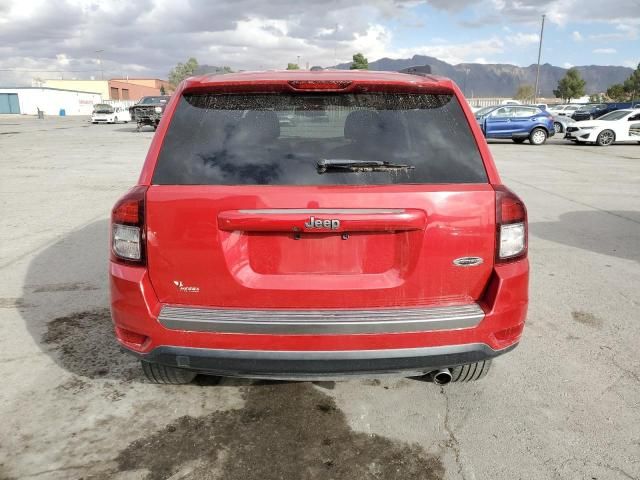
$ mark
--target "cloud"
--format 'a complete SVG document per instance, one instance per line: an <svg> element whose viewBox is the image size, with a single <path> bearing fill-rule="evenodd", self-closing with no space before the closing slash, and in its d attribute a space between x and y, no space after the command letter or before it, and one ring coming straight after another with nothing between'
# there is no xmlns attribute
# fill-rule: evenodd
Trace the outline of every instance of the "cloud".
<svg viewBox="0 0 640 480"><path fill-rule="evenodd" d="M610 48L599 48L593 50L592 53L597 54L613 54L617 53L616 49Z"/></svg>
<svg viewBox="0 0 640 480"><path fill-rule="evenodd" d="M30 83L32 76L87 77L101 73L96 50L102 50L102 65L106 76L120 76L145 70L150 75L164 77L175 64L193 55L203 64L228 65L235 69L282 68L301 55L301 63L328 65L349 60L357 50L373 58L390 52L391 33L382 23L391 18L404 22L412 20L407 9L416 3L412 0L328 0L321 2L300 2L296 0L274 0L270 2L259 0L195 0L177 3L171 0L137 0L133 2L97 2L93 0L50 0L14 1L0 0L0 83Z"/></svg>
<svg viewBox="0 0 640 480"><path fill-rule="evenodd" d="M582 35L579 31L573 31L572 34L572 39L577 42L581 42L584 39Z"/></svg>
<svg viewBox="0 0 640 480"><path fill-rule="evenodd" d="M481 0L428 0L424 3L427 3L437 9L452 12L456 12L464 9L475 4L481 3Z"/></svg>
<svg viewBox="0 0 640 480"><path fill-rule="evenodd" d="M507 42L516 46L525 46L538 43L540 38L538 33L525 33L519 32L516 34L507 36L506 39Z"/></svg>
<svg viewBox="0 0 640 480"><path fill-rule="evenodd" d="M394 56L397 58L405 58L417 54L432 56L449 63L456 64L469 62L477 60L482 60L477 63L491 63L486 60L485 55L495 55L503 53L505 45L504 41L498 37L492 37L488 39L454 44L441 44L422 46L410 49L401 49L395 52ZM480 52L484 57L477 57Z"/></svg>
<svg viewBox="0 0 640 480"><path fill-rule="evenodd" d="M34 0L29 2L0 0L3 10L0 21L0 83L30 83L32 77L97 78L103 69L105 78L141 73L164 78L175 64L193 56L202 64L227 65L235 69L284 68L288 62L300 61L302 65L329 65L350 61L354 52L361 52L371 60L383 57L409 57L420 53L435 56L449 62L458 63L471 61L481 55L484 59L503 52L505 43L498 37L464 43L432 43L414 48L393 48L393 32L385 25L390 18L404 25L416 20L411 8L424 2L420 0L327 0L319 2L300 2L296 0L230 0L222 1L194 0L177 4L172 0L142 0L134 2L97 2L93 0ZM432 6L455 11L475 2L464 0L443 1L433 0ZM517 37L517 42L526 42L526 37Z"/></svg>
<svg viewBox="0 0 640 480"><path fill-rule="evenodd" d="M546 14L546 20L557 25L563 26L570 22L618 22L623 24L629 22L637 22L639 15L639 5L637 0L610 0L603 9L602 0L536 0L486 0L482 2L475 0L456 0L450 1L428 0L427 3L442 10L454 12L471 7L478 7L479 14L476 19L462 21L461 24L470 27L479 27L491 24L508 22L535 25L540 24L542 14Z"/></svg>
<svg viewBox="0 0 640 480"><path fill-rule="evenodd" d="M613 22L615 30L616 31L599 34L594 34L589 36L589 40L606 41L622 41L635 40L639 37L640 29L640 19L628 19L625 21L617 22Z"/></svg>
<svg viewBox="0 0 640 480"><path fill-rule="evenodd" d="M194 55L202 64L230 66L235 69L282 68L299 57L302 65L329 65L349 61L353 53L360 51L372 60L382 57L406 58L418 54L431 55L452 63L470 62L480 57L484 62L536 43L541 12L547 12L549 21L562 26L569 20L606 24L611 41L638 39L640 20L637 0L610 0L605 8L596 0L575 0L323 0L312 2L293 0L192 0L185 2L170 0L103 1L93 0L0 0L0 84L18 83L29 84L33 76L47 77L86 78L99 75L102 66L106 78L139 73L163 78L175 64ZM434 35L431 31L411 48L395 48L393 31L402 31L407 38L407 26L420 24L421 20L414 8L426 5L452 15L461 15L467 24L484 27L494 22L509 29L496 28L496 36L469 40L448 35L448 41L432 42L426 39ZM96 50L101 50L102 64L98 63Z"/></svg>

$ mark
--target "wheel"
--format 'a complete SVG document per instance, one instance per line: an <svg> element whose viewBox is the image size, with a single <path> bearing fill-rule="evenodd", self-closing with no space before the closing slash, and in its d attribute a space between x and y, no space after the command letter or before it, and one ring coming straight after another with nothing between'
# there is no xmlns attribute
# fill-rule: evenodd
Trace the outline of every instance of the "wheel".
<svg viewBox="0 0 640 480"><path fill-rule="evenodd" d="M146 378L151 382L157 384L188 384L197 376L196 372L184 369L172 367L145 361L141 361L141 365Z"/></svg>
<svg viewBox="0 0 640 480"><path fill-rule="evenodd" d="M558 134L563 132L562 125L560 122L554 122L554 129L556 134Z"/></svg>
<svg viewBox="0 0 640 480"><path fill-rule="evenodd" d="M522 138L514 138L512 139L514 143L518 144L522 144L526 139Z"/></svg>
<svg viewBox="0 0 640 480"><path fill-rule="evenodd" d="M545 143L547 139L547 133L544 129L540 128L535 128L530 134L529 136L529 140L532 145L541 145Z"/></svg>
<svg viewBox="0 0 640 480"><path fill-rule="evenodd" d="M484 378L490 370L491 360L485 360L487 361L475 362L477 363L463 365L451 368L451 382L468 382L478 380Z"/></svg>
<svg viewBox="0 0 640 480"><path fill-rule="evenodd" d="M597 146L607 146L612 144L615 140L615 135L613 131L611 130L604 130L598 134L596 141Z"/></svg>

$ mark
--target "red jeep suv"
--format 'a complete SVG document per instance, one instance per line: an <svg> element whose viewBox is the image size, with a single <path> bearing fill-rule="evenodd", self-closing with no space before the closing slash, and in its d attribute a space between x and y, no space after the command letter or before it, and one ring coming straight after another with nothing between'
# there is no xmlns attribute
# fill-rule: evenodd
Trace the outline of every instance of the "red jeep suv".
<svg viewBox="0 0 640 480"><path fill-rule="evenodd" d="M112 211L110 268L111 310L118 342L140 358L146 377L157 383L187 383L197 374L285 379L314 379L389 373L430 378L437 383L473 380L486 375L491 359L516 347L523 330L528 300L527 219L524 203L502 184L483 136L460 90L452 81L434 76L384 72L328 71L254 72L190 78L183 82L170 100L151 145L137 185L118 201Z"/></svg>

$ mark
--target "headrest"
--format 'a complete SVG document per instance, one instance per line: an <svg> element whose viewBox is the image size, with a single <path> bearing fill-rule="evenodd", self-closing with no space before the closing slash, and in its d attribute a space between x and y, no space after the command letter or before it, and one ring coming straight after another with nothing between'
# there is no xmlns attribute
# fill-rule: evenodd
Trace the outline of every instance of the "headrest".
<svg viewBox="0 0 640 480"><path fill-rule="evenodd" d="M250 144L256 144L262 142L269 142L278 138L280 134L280 129L279 120L276 113L272 111L248 111L240 120L234 130L232 137L233 142L240 142Z"/></svg>
<svg viewBox="0 0 640 480"><path fill-rule="evenodd" d="M346 138L357 141L362 141L374 137L380 132L380 120L377 112L368 110L359 110L349 113L345 121L344 132L345 139Z"/></svg>

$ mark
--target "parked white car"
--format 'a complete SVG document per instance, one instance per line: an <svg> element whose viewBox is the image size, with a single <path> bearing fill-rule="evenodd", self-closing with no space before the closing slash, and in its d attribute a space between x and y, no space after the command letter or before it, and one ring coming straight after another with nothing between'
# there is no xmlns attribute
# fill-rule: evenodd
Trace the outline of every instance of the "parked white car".
<svg viewBox="0 0 640 480"><path fill-rule="evenodd" d="M615 142L623 142L636 141L640 144L640 108L635 109L625 109L613 111L602 116L595 120L588 120L577 122L572 126L566 128L567 132L565 138L578 142L593 142L600 146L605 146L613 144Z"/></svg>
<svg viewBox="0 0 640 480"><path fill-rule="evenodd" d="M110 123L114 124L120 122L128 123L131 119L128 109L121 107L116 107L106 104L95 104L91 118L91 122L95 124L98 123Z"/></svg>
<svg viewBox="0 0 640 480"><path fill-rule="evenodd" d="M556 113L560 111L561 111L569 105L567 104L560 104L556 105L553 105L548 108L548 111L551 113Z"/></svg>
<svg viewBox="0 0 640 480"><path fill-rule="evenodd" d="M565 105L560 105L550 108L549 110L553 115L570 116L584 105L578 104L567 104Z"/></svg>

